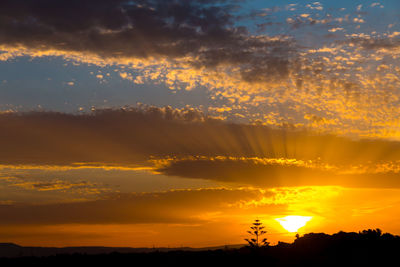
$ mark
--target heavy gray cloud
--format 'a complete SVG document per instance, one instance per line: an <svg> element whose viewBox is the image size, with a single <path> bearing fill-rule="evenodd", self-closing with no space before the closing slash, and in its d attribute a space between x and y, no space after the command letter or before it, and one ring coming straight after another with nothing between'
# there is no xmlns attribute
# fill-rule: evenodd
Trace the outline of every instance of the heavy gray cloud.
<svg viewBox="0 0 400 267"><path fill-rule="evenodd" d="M379 186L390 187L399 185L398 181L400 150L400 143L395 141L372 139L359 140L330 135L318 134L304 130L276 129L264 126L229 123L210 119L202 113L192 109L176 110L168 107L164 108L149 107L140 109L114 110L106 110L79 115L45 112L0 114L0 165L36 165L41 166L52 165L72 167L88 166L125 167L150 167L159 172L169 175L269 186L319 185Z"/></svg>
<svg viewBox="0 0 400 267"><path fill-rule="evenodd" d="M264 126L231 123L210 119L200 112L192 109L176 110L169 107L162 108L150 107L141 109L100 110L93 113L77 115L51 112L7 113L0 115L0 164L10 164L69 165L75 163L105 163L126 166L142 163L153 158L200 156L213 157L217 156L275 158L290 158L300 160L319 160L326 163L360 163L390 160L399 160L400 142L375 139L356 140L332 135L318 134L302 130L291 130L287 128L276 129Z"/></svg>
<svg viewBox="0 0 400 267"><path fill-rule="evenodd" d="M206 1L200 0L194 1L184 0L174 1L152 0L120 0L82 1L22 0L0 2L0 44L11 46L21 45L38 50L50 49L67 52L80 52L94 54L104 58L132 58L165 57L171 60L185 57L190 58L187 63L197 67L213 68L220 65L230 65L240 68L243 78L247 81L283 78L288 74L289 62L295 53L292 41L262 38L250 34L245 27L235 25L234 9L238 7L236 1L212 0Z"/></svg>
<svg viewBox="0 0 400 267"><path fill-rule="evenodd" d="M380 166L373 166L368 170L361 171L359 166L355 165L349 166L342 166L332 169L321 166L308 166L302 162L298 162L285 159L278 160L274 162L263 161L262 159L228 159L199 159L179 160L171 161L158 169L159 172L167 175L191 178L206 179L225 182L236 183L246 186L273 187L321 186L340 186L356 188L399 188L400 184L399 180L400 176L399 172L392 169L386 169L376 173L374 169Z"/></svg>

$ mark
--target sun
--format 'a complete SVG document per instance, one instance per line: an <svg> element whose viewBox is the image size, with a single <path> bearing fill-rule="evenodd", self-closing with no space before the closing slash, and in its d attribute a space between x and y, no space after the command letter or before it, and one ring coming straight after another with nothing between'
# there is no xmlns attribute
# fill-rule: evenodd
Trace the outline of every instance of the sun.
<svg viewBox="0 0 400 267"><path fill-rule="evenodd" d="M279 222L284 229L285 229L289 232L297 232L300 228L305 226L307 223L309 221L313 218L309 216L298 216L294 215L292 216L288 216L280 218L276 218L275 220Z"/></svg>

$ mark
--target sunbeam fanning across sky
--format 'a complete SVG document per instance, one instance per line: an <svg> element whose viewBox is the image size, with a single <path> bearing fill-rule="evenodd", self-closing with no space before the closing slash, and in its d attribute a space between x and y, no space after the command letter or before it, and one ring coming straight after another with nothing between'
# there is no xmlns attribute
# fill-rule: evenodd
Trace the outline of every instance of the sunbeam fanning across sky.
<svg viewBox="0 0 400 267"><path fill-rule="evenodd" d="M199 247L245 243L246 231L256 217L262 220L269 242L292 242L294 232L320 232L356 231L379 228L395 234L400 232L400 167L400 0L331 1L189 0L1 0L0 5L0 242L12 242L24 245L57 246L186 246Z"/></svg>

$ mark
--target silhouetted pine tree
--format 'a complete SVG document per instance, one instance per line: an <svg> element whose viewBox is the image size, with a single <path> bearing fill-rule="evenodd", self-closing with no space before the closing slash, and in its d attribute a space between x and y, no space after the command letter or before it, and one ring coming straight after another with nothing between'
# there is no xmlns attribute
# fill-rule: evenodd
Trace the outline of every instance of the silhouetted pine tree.
<svg viewBox="0 0 400 267"><path fill-rule="evenodd" d="M260 220L256 219L252 224L253 226L249 227L252 229L248 231L247 232L253 236L255 237L250 239L245 239L249 244L250 247L254 247L258 248L261 247L265 247L269 245L269 242L267 242L267 238L260 239L262 238L260 237L267 233L264 229L266 229L265 228Z"/></svg>

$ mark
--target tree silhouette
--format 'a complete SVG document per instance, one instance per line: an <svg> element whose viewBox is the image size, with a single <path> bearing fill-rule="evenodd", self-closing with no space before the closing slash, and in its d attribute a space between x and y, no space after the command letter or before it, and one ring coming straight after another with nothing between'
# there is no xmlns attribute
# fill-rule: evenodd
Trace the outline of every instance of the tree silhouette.
<svg viewBox="0 0 400 267"><path fill-rule="evenodd" d="M256 219L252 224L253 225L249 228L252 230L246 231L251 235L255 237L249 239L245 239L249 244L250 247L254 247L258 248L261 247L265 247L269 245L269 242L267 242L267 238L260 239L262 238L260 237L267 233L264 229L266 229L265 228L260 220Z"/></svg>

